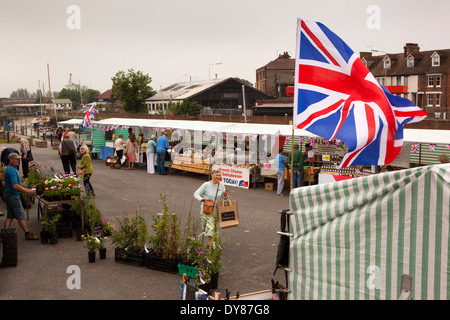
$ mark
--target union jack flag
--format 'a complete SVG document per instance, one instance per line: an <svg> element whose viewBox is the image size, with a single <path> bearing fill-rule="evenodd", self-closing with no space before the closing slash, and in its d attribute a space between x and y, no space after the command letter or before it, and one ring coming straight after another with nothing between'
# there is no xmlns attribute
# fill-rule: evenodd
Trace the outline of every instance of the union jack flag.
<svg viewBox="0 0 450 320"><path fill-rule="evenodd" d="M299 138L299 142L302 143L304 142L304 137L302 136L300 137Z"/></svg>
<svg viewBox="0 0 450 320"><path fill-rule="evenodd" d="M92 122L94 119L95 106L95 102L94 102L87 112L82 122L82 126L85 127L89 127Z"/></svg>
<svg viewBox="0 0 450 320"><path fill-rule="evenodd" d="M433 151L434 152L436 148L436 144L430 144L429 147L429 151Z"/></svg>
<svg viewBox="0 0 450 320"><path fill-rule="evenodd" d="M414 153L418 153L417 152L419 146L418 145L418 143L412 143L412 149Z"/></svg>
<svg viewBox="0 0 450 320"><path fill-rule="evenodd" d="M311 148L314 148L315 146L315 138L311 137L313 138L310 138L310 144Z"/></svg>
<svg viewBox="0 0 450 320"><path fill-rule="evenodd" d="M297 128L304 129L329 140L338 138L346 144L349 150L344 157L339 167L345 167L358 164L377 165L389 164L398 156L403 144L403 125L422 120L429 115L409 101L391 94L379 84L361 60L344 41L322 24L298 19L297 32L296 77L294 100L294 124Z"/></svg>

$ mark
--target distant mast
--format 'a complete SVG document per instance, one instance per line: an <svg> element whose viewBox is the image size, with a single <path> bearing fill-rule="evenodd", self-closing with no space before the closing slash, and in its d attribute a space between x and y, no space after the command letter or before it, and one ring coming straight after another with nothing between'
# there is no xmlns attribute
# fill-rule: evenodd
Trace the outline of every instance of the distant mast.
<svg viewBox="0 0 450 320"><path fill-rule="evenodd" d="M47 63L48 78L49 86L50 102L50 122L52 118L52 108L53 106L52 95L50 83L50 79L49 64ZM55 112L55 117L57 123L57 119L56 110Z"/></svg>

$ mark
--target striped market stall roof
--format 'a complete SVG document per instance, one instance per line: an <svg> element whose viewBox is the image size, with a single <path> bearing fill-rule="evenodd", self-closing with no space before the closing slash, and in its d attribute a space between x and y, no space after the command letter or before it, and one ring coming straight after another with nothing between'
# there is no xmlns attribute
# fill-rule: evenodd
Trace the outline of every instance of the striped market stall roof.
<svg viewBox="0 0 450 320"><path fill-rule="evenodd" d="M450 295L448 278L449 256L450 164L444 164L396 171L337 182L293 189L290 195L290 206L293 214L290 219L290 231L294 234L290 241L289 266L292 270L289 277L290 299L306 300L311 299L379 299L383 300L398 299L400 292L400 281L403 274L411 275L413 280L412 291L413 299L449 299Z"/></svg>

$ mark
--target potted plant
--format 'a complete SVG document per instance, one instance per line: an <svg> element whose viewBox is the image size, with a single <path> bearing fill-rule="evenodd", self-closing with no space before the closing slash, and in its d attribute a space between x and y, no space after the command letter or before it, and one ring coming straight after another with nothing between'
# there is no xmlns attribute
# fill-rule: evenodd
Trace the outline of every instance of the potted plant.
<svg viewBox="0 0 450 320"><path fill-rule="evenodd" d="M56 224L60 219L62 217L60 213L51 217L47 216L49 215L43 217L41 221L41 225L43 226L43 231L47 232L45 233L41 233L41 236L48 236L48 239L50 239L50 244L54 245L58 243L58 235L56 231Z"/></svg>
<svg viewBox="0 0 450 320"><path fill-rule="evenodd" d="M205 248L201 245L200 245L198 240L192 242L191 253L191 259L198 271L197 281L198 285L206 291L209 292L213 289L217 289L219 273L223 262L223 242L218 233L219 232L215 232L213 238L212 244L209 248Z"/></svg>
<svg viewBox="0 0 450 320"><path fill-rule="evenodd" d="M152 226L153 232L149 239L150 249L147 253L146 258L146 264L147 268L163 271L171 273L176 273L178 270L177 266L180 260L179 251L181 246L180 227L180 223L177 214L169 210L165 201L165 196L160 195L163 202L163 212L152 217L153 222Z"/></svg>
<svg viewBox="0 0 450 320"><path fill-rule="evenodd" d="M148 232L146 222L141 211L138 209L136 213L132 214L129 212L128 216L124 216L122 219L118 219L118 223L117 228L114 229L112 233L112 242L115 247L115 261L121 263L142 267L145 265L144 246L148 239Z"/></svg>
<svg viewBox="0 0 450 320"><path fill-rule="evenodd" d="M102 226L99 226L95 227L94 235L98 241L98 248L100 259L105 259L106 257L106 250L105 243L107 239L104 232L103 231Z"/></svg>
<svg viewBox="0 0 450 320"><path fill-rule="evenodd" d="M88 255L89 263L94 263L95 261L95 255L100 246L100 240L94 235L82 235L81 237L84 244L83 246L88 249Z"/></svg>

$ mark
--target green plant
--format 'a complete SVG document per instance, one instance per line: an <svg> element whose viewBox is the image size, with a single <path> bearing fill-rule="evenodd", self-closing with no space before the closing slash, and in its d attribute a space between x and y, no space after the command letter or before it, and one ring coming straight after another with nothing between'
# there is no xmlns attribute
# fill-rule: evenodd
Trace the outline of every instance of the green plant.
<svg viewBox="0 0 450 320"><path fill-rule="evenodd" d="M93 196L87 196L84 201L83 211L84 215L84 220L86 224L87 224L91 231L91 233L94 233L97 226L101 226L103 224L103 220L102 215L98 207L97 206Z"/></svg>
<svg viewBox="0 0 450 320"><path fill-rule="evenodd" d="M165 259L171 259L176 257L179 253L181 243L179 218L177 214L169 210L166 204L166 196L160 195L161 199L163 202L163 212L152 217L153 222L152 226L153 232L149 239L149 242L154 254Z"/></svg>
<svg viewBox="0 0 450 320"><path fill-rule="evenodd" d="M83 242L83 246L88 249L89 252L94 252L101 248L101 240L99 240L95 235L91 235L87 234L89 235L82 235L81 238Z"/></svg>
<svg viewBox="0 0 450 320"><path fill-rule="evenodd" d="M215 274L218 274L221 268L223 260L223 248L224 242L216 231L213 236L213 240L210 248L204 248L202 244L198 238L193 238L190 243L190 260L193 265L195 265L198 270L198 275L197 279L199 284L207 283L211 281L211 277Z"/></svg>
<svg viewBox="0 0 450 320"><path fill-rule="evenodd" d="M112 235L112 243L118 247L123 249L129 252L135 252L143 250L146 243L148 239L148 231L145 219L142 212L138 209L136 213L133 214L129 213L128 216L124 216L122 219L118 219L118 224L117 228L113 230Z"/></svg>
<svg viewBox="0 0 450 320"><path fill-rule="evenodd" d="M60 219L62 217L61 214L57 214L52 217L44 216L41 221L41 225L42 225L44 229L50 233L55 233L56 231L56 224Z"/></svg>

